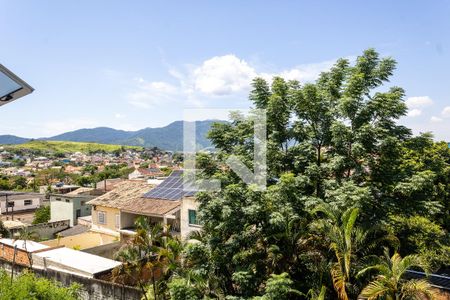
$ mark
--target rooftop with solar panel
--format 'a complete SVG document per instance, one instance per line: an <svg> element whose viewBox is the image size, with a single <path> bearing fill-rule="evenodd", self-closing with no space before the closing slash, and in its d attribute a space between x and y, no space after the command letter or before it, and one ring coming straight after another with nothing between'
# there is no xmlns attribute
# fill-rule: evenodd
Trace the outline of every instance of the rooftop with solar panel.
<svg viewBox="0 0 450 300"><path fill-rule="evenodd" d="M195 200L195 195L197 191L189 181L185 179L186 173L182 170L175 170L158 185L152 185L145 181L131 180L125 181L117 185L115 189L88 202L93 207L92 222L92 227L96 230L111 234L115 234L121 237L135 235L134 223L137 218L143 216L153 224L159 223L169 227L172 233L183 237L193 230L197 230L201 227L197 218L197 210L198 204Z"/></svg>
<svg viewBox="0 0 450 300"><path fill-rule="evenodd" d="M174 201L175 200L180 200L184 197L192 197L197 192L193 186L185 181L184 174L183 170L175 170L160 184L154 188L144 195L145 198L161 199Z"/></svg>

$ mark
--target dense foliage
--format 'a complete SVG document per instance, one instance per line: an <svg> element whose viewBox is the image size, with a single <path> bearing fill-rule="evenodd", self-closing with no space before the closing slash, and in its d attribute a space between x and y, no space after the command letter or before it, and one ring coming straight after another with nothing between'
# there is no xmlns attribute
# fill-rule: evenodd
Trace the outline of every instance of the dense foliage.
<svg viewBox="0 0 450 300"><path fill-rule="evenodd" d="M14 278L13 282L11 284L10 277L6 272L0 269L0 299L5 300L14 300L18 299L37 300L41 299L52 300L61 300L59 299L74 300L79 299L78 294L79 287L76 284L68 288L62 287L59 283L51 281L47 279L37 277L30 273L25 272Z"/></svg>
<svg viewBox="0 0 450 300"><path fill-rule="evenodd" d="M265 192L256 191L244 183L224 162L232 155L237 155L251 170L253 155L253 121L236 113L232 115L232 122L215 124L209 135L218 152L213 156L206 154L199 155L198 163L205 177L219 178L222 182L222 191L215 193L203 193L198 196L203 232L195 238L199 241L185 247L181 276L175 276L169 285L173 299L199 299L203 297L235 299L290 299L300 298L355 299L363 290L367 295L374 284L386 284L373 272L359 274L374 257L383 257L385 246L396 263L402 254L408 261L411 255L419 255L422 265L432 266L434 270L449 265L449 237L450 151L446 143L435 143L429 133L413 137L409 129L396 123L408 111L404 102L405 91L399 87L383 88L394 72L396 62L390 58L380 58L376 51L369 49L356 59L353 65L347 59L340 59L330 71L322 73L314 83L302 84L275 76L270 84L262 78L255 78L250 96L255 108L267 110L268 168L268 186ZM422 284L424 296L429 295L429 286ZM406 291L403 295L399 284L399 297L407 297ZM383 276L398 276L387 273Z"/></svg>
<svg viewBox="0 0 450 300"><path fill-rule="evenodd" d="M49 221L51 217L50 212L50 206L48 205L44 205L46 206L42 206L36 210L34 214L34 218L32 223L35 224L45 223Z"/></svg>

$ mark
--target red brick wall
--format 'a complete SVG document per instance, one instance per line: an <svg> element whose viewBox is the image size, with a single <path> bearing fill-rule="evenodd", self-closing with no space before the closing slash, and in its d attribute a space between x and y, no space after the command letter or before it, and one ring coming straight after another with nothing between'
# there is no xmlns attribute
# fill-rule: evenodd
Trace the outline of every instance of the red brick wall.
<svg viewBox="0 0 450 300"><path fill-rule="evenodd" d="M14 252L14 248L8 245L2 244L0 244L0 258L12 262L13 260ZM26 266L30 266L29 259L27 254L28 253L23 250L17 249L16 251L16 255L15 262L18 264Z"/></svg>

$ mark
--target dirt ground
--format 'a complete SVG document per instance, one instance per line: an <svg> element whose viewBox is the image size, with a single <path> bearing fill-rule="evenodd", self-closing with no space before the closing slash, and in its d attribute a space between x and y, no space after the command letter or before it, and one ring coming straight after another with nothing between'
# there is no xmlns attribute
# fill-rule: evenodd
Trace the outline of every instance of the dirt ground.
<svg viewBox="0 0 450 300"><path fill-rule="evenodd" d="M33 220L34 216L34 211L28 211L24 212L14 212L14 216L10 215L12 214L4 215L0 215L0 219L3 221L10 220L19 221L26 224L31 224ZM12 218L13 216L13 220Z"/></svg>

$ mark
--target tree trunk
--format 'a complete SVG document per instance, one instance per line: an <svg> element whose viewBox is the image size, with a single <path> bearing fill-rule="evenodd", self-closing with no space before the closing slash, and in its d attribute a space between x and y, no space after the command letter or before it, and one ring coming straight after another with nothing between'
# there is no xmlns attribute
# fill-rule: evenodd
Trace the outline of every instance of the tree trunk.
<svg viewBox="0 0 450 300"><path fill-rule="evenodd" d="M320 192L321 186L321 177L320 173L319 173L318 176L316 184L316 196L319 198L321 194ZM321 162L321 146L319 143L317 150L317 161L316 163L319 168L319 171L320 172Z"/></svg>

